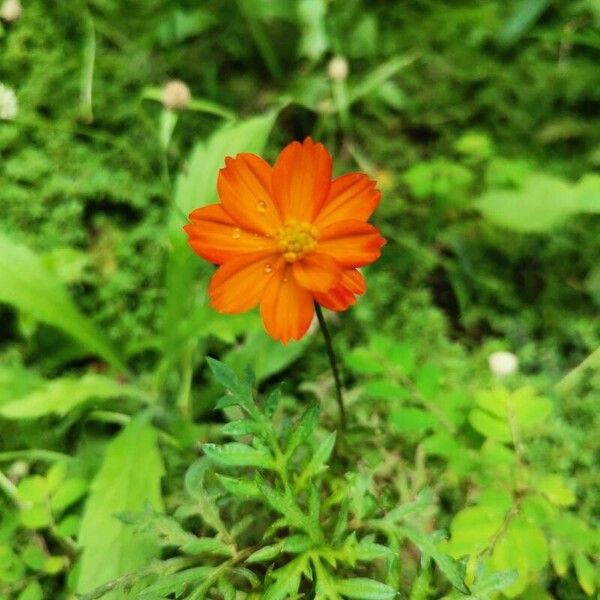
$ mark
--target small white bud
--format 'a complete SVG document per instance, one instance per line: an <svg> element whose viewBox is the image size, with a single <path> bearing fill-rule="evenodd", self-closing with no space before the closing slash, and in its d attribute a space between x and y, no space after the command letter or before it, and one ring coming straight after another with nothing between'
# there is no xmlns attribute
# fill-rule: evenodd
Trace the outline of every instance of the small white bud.
<svg viewBox="0 0 600 600"><path fill-rule="evenodd" d="M18 105L16 96L12 88L0 83L0 120L14 120L18 113Z"/></svg>
<svg viewBox="0 0 600 600"><path fill-rule="evenodd" d="M328 70L328 75L331 80L338 82L344 81L348 76L349 70L349 66L348 62L344 57L340 56L334 56L329 62L327 70Z"/></svg>
<svg viewBox="0 0 600 600"><path fill-rule="evenodd" d="M4 0L0 9L0 18L8 23L17 21L22 15L23 10L21 4L19 0Z"/></svg>
<svg viewBox="0 0 600 600"><path fill-rule="evenodd" d="M506 351L499 351L491 354L488 358L488 364L491 372L495 375L501 377L511 375L517 371L519 364L518 357L513 353Z"/></svg>
<svg viewBox="0 0 600 600"><path fill-rule="evenodd" d="M9 477L13 482L17 482L29 474L29 463L23 460L20 460L13 463L10 467L8 473Z"/></svg>
<svg viewBox="0 0 600 600"><path fill-rule="evenodd" d="M183 110L188 107L192 97L190 90L186 83L180 80L172 80L167 83L163 89L163 102L166 107L174 111Z"/></svg>

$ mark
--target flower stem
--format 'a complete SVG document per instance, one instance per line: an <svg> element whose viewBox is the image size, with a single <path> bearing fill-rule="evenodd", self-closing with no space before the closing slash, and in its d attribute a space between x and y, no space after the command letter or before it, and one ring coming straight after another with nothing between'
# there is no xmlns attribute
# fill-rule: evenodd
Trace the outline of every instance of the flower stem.
<svg viewBox="0 0 600 600"><path fill-rule="evenodd" d="M339 408L340 418L340 429L345 429L346 423L346 415L341 382L337 361L333 346L332 338L327 325L325 321L321 306L315 301L315 310L326 345L328 355L335 383L336 391L336 400Z"/></svg>

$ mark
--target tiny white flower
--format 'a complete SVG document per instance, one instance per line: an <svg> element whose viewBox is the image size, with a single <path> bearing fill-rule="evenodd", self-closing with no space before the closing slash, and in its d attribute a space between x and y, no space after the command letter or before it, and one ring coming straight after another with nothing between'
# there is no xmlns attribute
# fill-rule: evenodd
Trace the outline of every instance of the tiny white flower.
<svg viewBox="0 0 600 600"><path fill-rule="evenodd" d="M513 353L506 351L498 351L491 354L488 358L488 364L491 372L495 375L501 377L511 375L517 371L519 364L518 357Z"/></svg>
<svg viewBox="0 0 600 600"><path fill-rule="evenodd" d="M16 96L12 88L0 83L0 120L13 120L16 118L18 111L18 105Z"/></svg>
<svg viewBox="0 0 600 600"><path fill-rule="evenodd" d="M327 70L328 70L328 75L331 80L338 82L344 81L348 76L349 70L349 66L348 62L344 57L340 56L334 56L329 62Z"/></svg>
<svg viewBox="0 0 600 600"><path fill-rule="evenodd" d="M0 9L0 18L9 23L17 21L22 15L22 8L21 4L19 0L4 0Z"/></svg>
<svg viewBox="0 0 600 600"><path fill-rule="evenodd" d="M191 92L186 83L180 80L171 80L163 87L163 104L169 109L175 111L183 110L187 108L192 98Z"/></svg>

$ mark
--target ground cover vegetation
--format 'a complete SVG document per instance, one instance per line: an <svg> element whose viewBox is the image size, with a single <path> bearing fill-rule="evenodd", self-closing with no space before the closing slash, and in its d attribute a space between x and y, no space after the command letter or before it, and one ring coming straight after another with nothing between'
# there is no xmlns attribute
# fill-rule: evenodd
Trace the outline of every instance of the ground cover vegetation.
<svg viewBox="0 0 600 600"><path fill-rule="evenodd" d="M0 599L253 599L521 598L531 600L595 598L600 586L600 91L600 6L596 0L476 0L392 2L382 0L88 1L6 0L0 10ZM249 151L272 162L289 142L307 137L323 143L334 157L335 176L358 170L376 181L382 200L370 221L388 241L378 261L362 269L368 289L347 312L324 312L341 369L347 419L342 428L326 345L316 323L301 340L284 345L268 336L257 310L237 315L220 314L208 305L207 288L215 268L192 252L182 229L191 210L218 202L217 175L227 157Z"/></svg>

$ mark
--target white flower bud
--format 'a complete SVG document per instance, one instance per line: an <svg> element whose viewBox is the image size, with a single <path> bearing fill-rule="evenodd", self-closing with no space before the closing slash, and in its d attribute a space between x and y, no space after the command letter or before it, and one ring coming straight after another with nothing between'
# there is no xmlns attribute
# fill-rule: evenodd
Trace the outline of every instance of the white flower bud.
<svg viewBox="0 0 600 600"><path fill-rule="evenodd" d="M180 80L172 80L167 83L163 89L163 103L168 109L176 111L187 108L192 98L190 90L186 83Z"/></svg>
<svg viewBox="0 0 600 600"><path fill-rule="evenodd" d="M349 70L349 66L348 62L344 57L340 56L334 56L329 62L327 70L328 70L328 75L331 80L338 82L344 81L348 76Z"/></svg>
<svg viewBox="0 0 600 600"><path fill-rule="evenodd" d="M17 21L22 15L23 10L21 4L19 0L4 0L0 9L0 18L8 23Z"/></svg>
<svg viewBox="0 0 600 600"><path fill-rule="evenodd" d="M18 113L18 105L16 96L12 88L0 83L0 120L14 120Z"/></svg>
<svg viewBox="0 0 600 600"><path fill-rule="evenodd" d="M511 375L517 371L519 364L518 357L513 353L506 351L499 351L491 354L488 358L488 364L491 372L495 375L501 377Z"/></svg>

